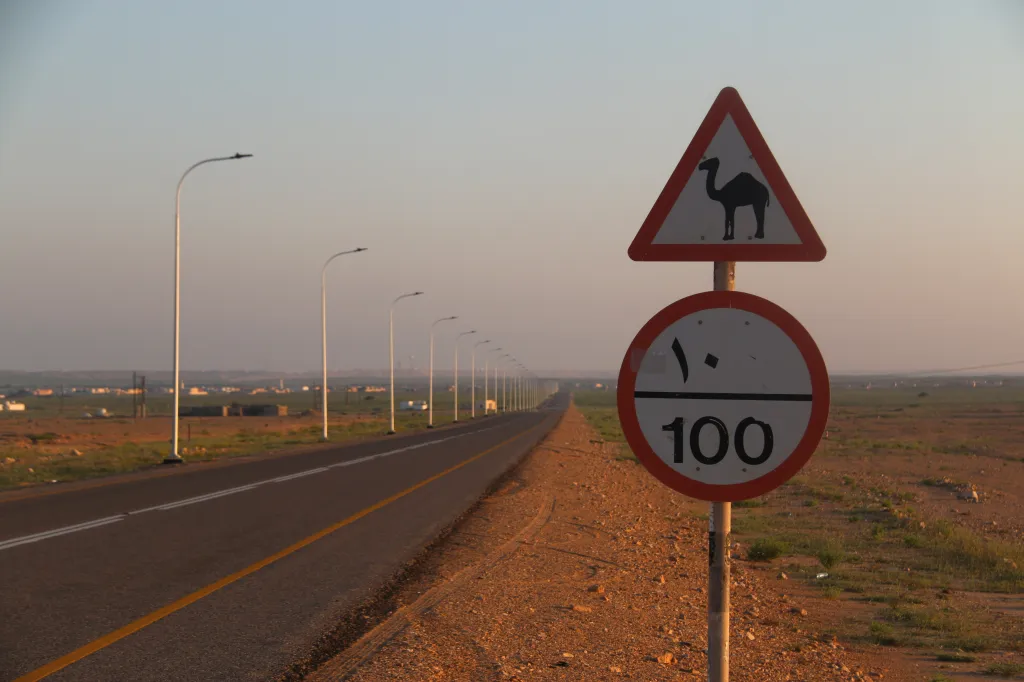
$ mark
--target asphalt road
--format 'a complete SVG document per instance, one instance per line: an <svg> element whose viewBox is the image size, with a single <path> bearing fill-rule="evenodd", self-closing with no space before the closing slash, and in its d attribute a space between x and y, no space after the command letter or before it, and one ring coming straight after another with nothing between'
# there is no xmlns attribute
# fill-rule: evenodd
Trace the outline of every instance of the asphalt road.
<svg viewBox="0 0 1024 682"><path fill-rule="evenodd" d="M312 648L343 616L382 588L389 578L482 495L489 485L534 446L555 424L568 399L556 395L557 409L492 417L456 427L220 467L185 467L180 473L35 497L0 500L0 679L97 680L273 680Z"/></svg>

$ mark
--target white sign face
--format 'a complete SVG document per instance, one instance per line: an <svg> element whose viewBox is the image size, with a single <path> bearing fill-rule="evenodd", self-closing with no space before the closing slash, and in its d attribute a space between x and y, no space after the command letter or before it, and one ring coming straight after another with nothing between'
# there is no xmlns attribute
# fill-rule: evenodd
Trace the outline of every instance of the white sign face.
<svg viewBox="0 0 1024 682"><path fill-rule="evenodd" d="M674 470L695 481L717 486L749 482L773 470L793 452L807 430L811 409L811 384L809 370L796 344L775 324L748 311L720 308L693 313L668 327L651 345L638 370L635 392L637 417L645 438L659 458Z"/></svg>
<svg viewBox="0 0 1024 682"><path fill-rule="evenodd" d="M802 242L765 176L755 160L731 115L727 115L653 240L653 244L715 244L746 243L798 245Z"/></svg>
<svg viewBox="0 0 1024 682"><path fill-rule="evenodd" d="M826 255L825 247L737 91L732 88L724 88L714 102L629 247L629 257L635 261L821 261Z"/></svg>
<svg viewBox="0 0 1024 682"><path fill-rule="evenodd" d="M632 342L620 372L618 400L620 420L628 443L645 467L662 482L689 496L715 501L739 500L761 495L789 479L806 463L820 440L828 417L829 391L827 369L812 338L798 322L778 306L750 294L717 290L689 297L666 307L647 323Z"/></svg>

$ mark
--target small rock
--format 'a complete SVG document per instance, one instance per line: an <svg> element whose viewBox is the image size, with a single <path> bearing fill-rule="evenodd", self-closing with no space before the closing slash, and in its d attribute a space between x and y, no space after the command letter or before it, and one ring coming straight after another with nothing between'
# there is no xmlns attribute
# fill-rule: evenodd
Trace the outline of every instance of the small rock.
<svg viewBox="0 0 1024 682"><path fill-rule="evenodd" d="M665 584L666 580L664 575L659 575L659 577L655 580L660 584Z"/></svg>
<svg viewBox="0 0 1024 682"><path fill-rule="evenodd" d="M71 456L80 457L84 454L83 453L77 449L72 449L69 453Z"/></svg>
<svg viewBox="0 0 1024 682"><path fill-rule="evenodd" d="M667 652L658 656L657 657L657 662L664 665L671 665L675 663L676 659L674 655L670 652Z"/></svg>
<svg viewBox="0 0 1024 682"><path fill-rule="evenodd" d="M8 456L6 457L5 458L5 463L7 464L11 464L17 461L16 460L16 459L12 457Z"/></svg>
<svg viewBox="0 0 1024 682"><path fill-rule="evenodd" d="M584 613L589 613L593 610L590 607L582 605L574 605L572 608L574 611Z"/></svg>
<svg viewBox="0 0 1024 682"><path fill-rule="evenodd" d="M780 572L777 577L782 580L788 580L788 576L785 572Z"/></svg>
<svg viewBox="0 0 1024 682"><path fill-rule="evenodd" d="M755 639L755 636L753 632L748 630L745 634L745 636L748 640L752 640L751 641Z"/></svg>
<svg viewBox="0 0 1024 682"><path fill-rule="evenodd" d="M617 666L609 666L609 671L613 673L621 673L622 671L621 667Z"/></svg>
<svg viewBox="0 0 1024 682"><path fill-rule="evenodd" d="M568 652L564 652L562 655L563 658L574 658L574 656L573 654Z"/></svg>
<svg viewBox="0 0 1024 682"><path fill-rule="evenodd" d="M598 584L594 584L596 585L592 585L588 588L588 592L600 594L605 594L605 586Z"/></svg>

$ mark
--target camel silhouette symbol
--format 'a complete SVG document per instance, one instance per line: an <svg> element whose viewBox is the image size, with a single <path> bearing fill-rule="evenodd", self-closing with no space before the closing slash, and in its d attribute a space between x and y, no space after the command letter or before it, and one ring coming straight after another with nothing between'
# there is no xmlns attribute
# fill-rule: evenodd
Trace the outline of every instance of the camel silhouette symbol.
<svg viewBox="0 0 1024 682"><path fill-rule="evenodd" d="M715 188L716 177L720 162L717 156L703 160L698 166L698 170L707 171L706 190L709 198L722 204L725 211L725 232L723 240L727 241L735 239L735 209L740 206L752 206L757 224L755 238L764 239L764 223L765 209L770 200L768 188L747 172L740 172L720 189Z"/></svg>

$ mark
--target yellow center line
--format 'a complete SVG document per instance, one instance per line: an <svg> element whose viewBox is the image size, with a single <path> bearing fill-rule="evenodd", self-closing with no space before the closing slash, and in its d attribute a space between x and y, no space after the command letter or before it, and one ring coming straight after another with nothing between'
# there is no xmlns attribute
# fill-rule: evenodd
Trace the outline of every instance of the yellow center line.
<svg viewBox="0 0 1024 682"><path fill-rule="evenodd" d="M449 474L519 439L533 431L533 427L407 488L313 534L239 571L224 577L184 597L97 639L45 665L18 678L13 682L34 682L42 679L113 644L235 582L298 551L303 548Z"/></svg>

